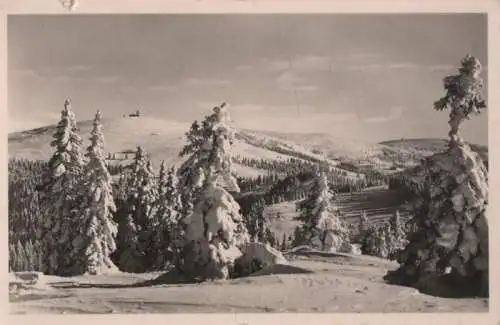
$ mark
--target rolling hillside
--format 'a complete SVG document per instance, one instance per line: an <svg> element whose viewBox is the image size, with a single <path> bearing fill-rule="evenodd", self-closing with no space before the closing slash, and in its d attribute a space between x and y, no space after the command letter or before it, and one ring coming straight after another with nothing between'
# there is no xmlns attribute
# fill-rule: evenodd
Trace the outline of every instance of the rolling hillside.
<svg viewBox="0 0 500 325"><path fill-rule="evenodd" d="M154 118L144 117L136 118L125 117L113 119L102 119L107 152L115 155L116 163L120 163L121 159L132 158L133 152L139 144L143 146L152 160L154 166L158 167L162 159L169 164L178 164L183 160L177 156L185 142L184 134L189 130L189 124ZM237 139L233 149L233 153L242 157L259 158L270 160L284 160L292 157L310 160L325 160L324 156L312 153L306 149L296 145L292 146L284 142L274 141L263 141L254 134L244 130L237 132ZM10 157L19 157L33 159L48 159L52 153L50 145L55 129L55 125L30 130L8 134L8 149ZM241 176L255 176L266 173L266 171L236 164L235 171ZM84 121L79 123L80 133L86 146L92 125L92 121ZM335 165L335 160L328 163Z"/></svg>
<svg viewBox="0 0 500 325"><path fill-rule="evenodd" d="M434 154L446 150L448 144L448 140L443 139L429 138L420 138L416 139L405 139L385 141L380 143L380 144L399 150L411 150L415 152L419 152L425 156ZM470 143L469 144L474 151L480 154L483 160L488 161L488 147L483 145L479 145Z"/></svg>
<svg viewBox="0 0 500 325"><path fill-rule="evenodd" d="M327 161L334 168L351 171L347 173L353 177L370 169L388 172L392 172L416 165L421 158L445 149L446 144L445 140L433 139L396 140L379 143L362 142L339 138L324 134L297 134L247 130L241 129L236 132L236 142L233 148L233 154L243 157L271 160L283 160L291 158L313 161ZM159 166L160 161L164 160L169 164L179 164L182 160L177 156L185 141L184 133L189 129L189 124L156 118L146 117L135 118L125 117L112 119L102 119L107 151L115 156L115 163L120 163L120 159L133 157L133 152L138 144L143 146L150 156L155 166ZM55 125L9 134L8 139L9 157L20 157L34 159L48 159L53 152L49 145L55 130ZM236 164L235 171L241 176L257 176L267 171ZM91 120L78 123L81 133L86 145L92 124ZM488 149L474 144L472 148L486 158Z"/></svg>
<svg viewBox="0 0 500 325"><path fill-rule="evenodd" d="M351 165L361 168L374 168L380 171L395 171L400 170L417 165L422 158L446 150L448 141L443 139L428 138L391 140L378 143L366 141L366 142L344 139L330 135L318 133L308 134L291 134L265 131L261 131L259 134L272 137L280 140L293 142L314 152L321 152L330 159L338 162L340 167L342 167L342 163ZM485 146L470 144L473 150L479 153L485 161L488 155L488 148Z"/></svg>

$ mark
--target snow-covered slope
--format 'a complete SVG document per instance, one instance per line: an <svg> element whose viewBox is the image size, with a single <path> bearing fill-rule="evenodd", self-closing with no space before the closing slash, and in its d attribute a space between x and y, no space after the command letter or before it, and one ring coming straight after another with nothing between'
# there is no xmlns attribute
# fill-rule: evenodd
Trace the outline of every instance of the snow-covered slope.
<svg viewBox="0 0 500 325"><path fill-rule="evenodd" d="M102 120L107 152L116 153L127 150L134 151L139 144L144 147L155 163L163 159L172 162L178 161L179 148L184 144L184 134L189 128L188 124L152 118L143 117L139 118L128 118L106 119ZM50 142L56 126L48 126L27 131L13 133L9 135L9 156L23 157L35 159L47 159L52 153L52 148L50 148ZM80 133L85 142L86 147L91 127L91 123L87 121L79 122Z"/></svg>
<svg viewBox="0 0 500 325"><path fill-rule="evenodd" d="M180 163L182 159L177 156L185 142L185 133L189 130L190 124L157 118L145 117L125 117L121 118L107 119L102 120L107 152L115 155L119 164L119 158L127 158L124 152L128 152L128 158L133 158L133 152L138 145L142 146L150 156L155 167L159 166L161 160L165 160L167 164ZM283 160L300 157L323 160L324 156L313 153L302 147L256 134L246 131L237 131L237 138L233 148L233 154L243 157L272 160ZM33 159L48 159L52 153L50 146L55 129L55 125L30 130L8 134L9 157L21 157ZM266 171L253 168L247 166L235 165L235 171L242 176L254 176L266 173ZM82 121L78 125L86 146L91 127L91 121ZM280 147L286 149L279 151Z"/></svg>
<svg viewBox="0 0 500 325"><path fill-rule="evenodd" d="M428 295L409 287L389 285L382 280L387 271L397 268L396 263L372 257L308 252L287 256L292 267L282 268L273 274L247 277L232 280L208 282L199 284L141 284L146 280L155 278L158 274L119 274L111 276L85 276L65 279L65 283L57 284L57 279L50 279L56 289L38 290L22 296L11 296L10 312L16 314L142 313L190 313L195 312L214 313L218 312L235 313L286 312L300 313L321 312L339 313L348 312L380 313L385 312L488 312L488 300L477 298L451 299ZM67 281L80 283L75 285Z"/></svg>
<svg viewBox="0 0 500 325"><path fill-rule="evenodd" d="M285 160L291 158L321 161L327 160L331 166L345 169L340 163L345 163L360 167L367 166L388 170L398 163L402 167L416 164L421 158L443 150L444 141L437 139L396 140L380 143L357 141L324 134L295 134L241 129L237 131L233 154L242 157L272 160ZM184 134L188 131L190 124L145 116L138 118L128 117L108 119L103 119L103 129L106 142L106 151L112 153L119 153L123 151L130 151L129 155L130 159L137 145L143 146L153 161L154 166L158 168L160 160L165 160L168 164L181 162L178 154L185 142ZM55 125L9 134L8 146L10 157L22 157L34 159L47 159L53 153L49 145L55 130ZM266 173L266 171L235 164L235 171L242 176L254 176ZM91 121L79 122L82 137L87 140L91 127ZM487 147L473 146L474 150L487 157Z"/></svg>
<svg viewBox="0 0 500 325"><path fill-rule="evenodd" d="M302 133L293 134L265 131L260 131L257 133L261 136L271 137L279 141L288 141L314 152L320 152L329 159L340 162L352 164L356 166L371 166L381 170L393 168L394 166L409 167L420 163L421 159L439 152L446 150L447 140L431 138L405 139L401 139L386 141L378 143L369 140L363 141L342 138L331 135L319 133L304 134ZM488 147L470 144L473 150L479 153L483 159L487 159L488 155Z"/></svg>

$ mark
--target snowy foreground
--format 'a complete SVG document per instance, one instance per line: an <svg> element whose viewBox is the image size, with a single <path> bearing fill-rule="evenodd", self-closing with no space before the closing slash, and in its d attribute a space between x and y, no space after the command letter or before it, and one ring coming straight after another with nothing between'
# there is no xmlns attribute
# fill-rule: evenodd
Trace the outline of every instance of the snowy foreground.
<svg viewBox="0 0 500 325"><path fill-rule="evenodd" d="M37 284L23 285L24 289L13 290L12 284L10 301L11 313L17 314L44 313L56 314L65 313L185 313L200 312L219 313L236 312L247 313L270 312L289 312L293 313L306 312L488 312L488 300L477 298L443 298L423 294L412 288L385 284L382 278L388 270L397 269L397 264L373 257L330 254L324 253L299 253L288 257L291 265L275 265L272 269L262 270L254 276L232 280L198 284L166 284L152 285L143 282L159 277L159 273L137 274L124 273L106 276L85 276L70 278L62 278L47 276L42 277Z"/></svg>

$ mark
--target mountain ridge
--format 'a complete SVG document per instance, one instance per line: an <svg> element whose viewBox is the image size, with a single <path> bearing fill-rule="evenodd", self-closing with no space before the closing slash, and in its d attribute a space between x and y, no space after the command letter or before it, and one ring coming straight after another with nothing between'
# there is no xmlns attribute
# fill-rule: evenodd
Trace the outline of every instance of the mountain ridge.
<svg viewBox="0 0 500 325"><path fill-rule="evenodd" d="M386 171L414 166L424 157L445 150L447 141L443 139L423 138L387 140L380 143L347 139L320 133L286 133L271 131L243 129L236 129L236 141L233 152L237 156L257 159L274 160L285 160L291 158L313 161L326 161L332 166L337 166L342 169L373 168ZM122 153L126 150L131 154L139 145L143 146L156 167L163 159L169 164L179 164L183 159L178 155L185 142L185 134L189 129L190 124L176 121L141 116L135 117L103 118L102 121L107 153ZM57 124L53 124L28 130L9 133L8 138L9 157L47 160L53 151L49 146ZM78 122L81 136L86 147L93 121L87 120ZM248 176L255 176L266 171L240 165L235 169L241 174ZM473 149L487 159L488 147L472 144Z"/></svg>

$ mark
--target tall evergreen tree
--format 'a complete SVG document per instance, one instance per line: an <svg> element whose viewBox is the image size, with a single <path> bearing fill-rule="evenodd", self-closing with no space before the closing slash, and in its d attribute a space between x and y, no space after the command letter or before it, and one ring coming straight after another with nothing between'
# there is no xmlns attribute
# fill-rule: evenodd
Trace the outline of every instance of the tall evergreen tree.
<svg viewBox="0 0 500 325"><path fill-rule="evenodd" d="M489 295L489 234L487 214L488 204L488 171L480 155L474 152L458 132L463 122L484 111L487 103L483 94L483 81L481 77L482 68L479 59L467 54L461 61L461 65L457 73L444 78L445 95L434 103L434 109L440 111L449 110L449 141L447 150L424 159L421 166L424 186L416 189L426 189L421 195L421 204L415 217L417 229L410 237L410 241L398 257L400 268L387 274L385 279L394 283L411 285L421 290L428 290L443 273L450 273L453 285L468 285L472 294Z"/></svg>
<svg viewBox="0 0 500 325"><path fill-rule="evenodd" d="M28 271L28 258L26 254L25 248L20 240L17 242L16 253L17 261L16 266L18 271Z"/></svg>
<svg viewBox="0 0 500 325"><path fill-rule="evenodd" d="M203 124L205 128L202 133L203 141L199 143L195 151L188 146L194 142L190 141L183 152L193 152L181 168L181 184L192 185L200 189L199 194L195 198L192 211L182 220L186 225L185 239L182 259L182 269L188 277L211 278L227 278L233 270L234 262L241 254L240 248L250 240L248 234L239 211L240 207L229 192L239 192L239 188L232 173L230 148L234 140L234 134L227 124L227 114L223 105L214 108L214 113L206 118Z"/></svg>
<svg viewBox="0 0 500 325"><path fill-rule="evenodd" d="M257 229L256 236L259 242L272 244L275 240L274 236L271 230L270 225L269 219L265 216L264 212L265 206L265 201L262 197L255 203L255 212Z"/></svg>
<svg viewBox="0 0 500 325"><path fill-rule="evenodd" d="M164 269L168 261L172 262L173 256L177 247L175 241L178 237L177 230L177 225L181 208L180 196L177 190L177 183L178 183L175 166L173 166L167 171L164 160L160 168L158 182L158 197L156 215L156 224L153 237L156 253L154 269Z"/></svg>
<svg viewBox="0 0 500 325"><path fill-rule="evenodd" d="M113 214L116 210L113 194L111 176L106 166L104 148L105 143L102 128L100 111L96 112L90 139L90 144L87 149L86 156L87 160L82 179L82 200L80 209L83 215L76 230L79 234L74 241L78 243L74 253L75 267L75 274L102 274L117 271L117 267L111 260L110 256L116 249L117 226L113 219Z"/></svg>
<svg viewBox="0 0 500 325"><path fill-rule="evenodd" d="M244 218L244 222L248 231L250 237L253 242L267 242L271 240L271 234L269 228L269 221L265 217L264 212L265 204L265 200L262 198L257 199L253 198L249 202L245 202L246 204L245 208L242 212Z"/></svg>
<svg viewBox="0 0 500 325"><path fill-rule="evenodd" d="M137 228L132 215L130 214L125 214L118 224L118 241L117 239L118 253L116 259L119 266L120 270L127 272L143 272L144 268L140 265L142 257L139 246L138 233Z"/></svg>
<svg viewBox="0 0 500 325"><path fill-rule="evenodd" d="M17 248L16 250L17 245L13 243L10 243L9 246L9 272L15 271L19 271L17 269L17 259L18 261L17 252Z"/></svg>
<svg viewBox="0 0 500 325"><path fill-rule="evenodd" d="M154 210L157 199L157 189L154 171L147 155L143 148L139 146L136 152L128 184L127 217L122 219L119 228L120 255L119 260L123 261L127 260L127 269L120 263L121 270L132 272L144 272L152 268L154 264L155 255L154 248L152 241L153 230L155 226Z"/></svg>
<svg viewBox="0 0 500 325"><path fill-rule="evenodd" d="M315 178L311 188L309 196L298 204L298 208L301 212L300 216L294 218L302 223L301 227L296 233L296 240L300 240L303 242L295 242L295 245L308 245L316 249L331 251L337 251L341 248L343 244L349 241L348 231L339 218L339 213L337 208L332 204L333 196L328 185L326 174L321 170Z"/></svg>
<svg viewBox="0 0 500 325"><path fill-rule="evenodd" d="M282 238L280 250L284 252L285 251L286 251L288 247L287 238L285 233L283 233L283 238Z"/></svg>
<svg viewBox="0 0 500 325"><path fill-rule="evenodd" d="M72 250L72 233L77 211L77 192L83 166L83 159L81 151L82 140L78 133L75 116L71 109L70 102L66 100L61 115L61 119L57 126L51 145L55 151L49 162L49 167L44 179L44 187L43 191L44 197L50 209L43 224L44 260L46 264L43 271L47 274L66 275L71 272L72 262L69 258Z"/></svg>
<svg viewBox="0 0 500 325"><path fill-rule="evenodd" d="M389 230L388 234L387 243L389 254L389 258L394 259L398 253L406 246L407 242L406 237L407 237L406 232L404 226L401 221L399 210L397 209L389 221Z"/></svg>
<svg viewBox="0 0 500 325"><path fill-rule="evenodd" d="M179 177L179 181L178 185L182 204L182 216L185 217L191 213L195 202L200 195L205 179L205 171L210 164L211 144L206 141L214 137L214 124L217 122L215 113L205 117L205 118L200 124L197 120L193 122L190 129L186 134L187 143L180 152L180 157L189 157L180 167L178 171Z"/></svg>

